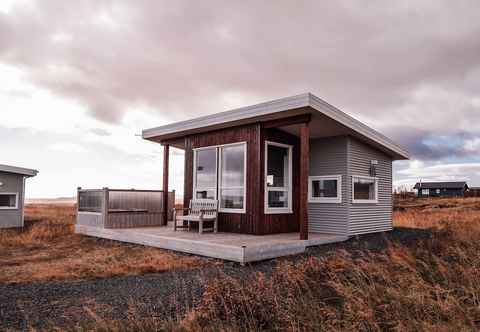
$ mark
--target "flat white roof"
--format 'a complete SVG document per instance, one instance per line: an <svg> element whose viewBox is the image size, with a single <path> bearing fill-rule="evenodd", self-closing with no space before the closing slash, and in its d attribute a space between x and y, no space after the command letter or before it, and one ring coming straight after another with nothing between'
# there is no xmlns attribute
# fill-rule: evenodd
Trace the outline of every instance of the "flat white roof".
<svg viewBox="0 0 480 332"><path fill-rule="evenodd" d="M408 159L409 155L406 149L382 134L357 120L310 93L284 98L214 114L144 130L142 132L142 138L159 142L180 138L187 135L252 123L270 120L308 113L312 114L312 123L310 132L313 136L328 133L328 128L321 127L321 122L329 121L335 124L340 128L338 132L344 134L353 134L371 144L380 148L391 155L396 159Z"/></svg>
<svg viewBox="0 0 480 332"><path fill-rule="evenodd" d="M37 170L19 167L6 165L0 164L0 171L5 172L11 173L18 174L31 177L35 176L39 173L38 172Z"/></svg>

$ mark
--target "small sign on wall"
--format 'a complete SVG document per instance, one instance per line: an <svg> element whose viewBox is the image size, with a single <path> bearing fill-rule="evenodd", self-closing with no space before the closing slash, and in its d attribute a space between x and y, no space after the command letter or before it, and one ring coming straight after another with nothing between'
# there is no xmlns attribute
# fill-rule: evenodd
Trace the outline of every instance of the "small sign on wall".
<svg viewBox="0 0 480 332"><path fill-rule="evenodd" d="M274 182L274 176L272 175L267 175L267 186L273 186Z"/></svg>

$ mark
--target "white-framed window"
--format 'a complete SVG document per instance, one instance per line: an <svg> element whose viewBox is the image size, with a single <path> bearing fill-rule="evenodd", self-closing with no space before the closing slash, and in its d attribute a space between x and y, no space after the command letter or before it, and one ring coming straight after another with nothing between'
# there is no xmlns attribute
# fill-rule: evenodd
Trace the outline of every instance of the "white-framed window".
<svg viewBox="0 0 480 332"><path fill-rule="evenodd" d="M352 203L378 203L378 180L376 177L362 176L352 176Z"/></svg>
<svg viewBox="0 0 480 332"><path fill-rule="evenodd" d="M422 195L427 196L429 196L430 191L428 190L430 189L422 189Z"/></svg>
<svg viewBox="0 0 480 332"><path fill-rule="evenodd" d="M265 141L265 148L265 214L284 213L292 213L292 146L268 141Z"/></svg>
<svg viewBox="0 0 480 332"><path fill-rule="evenodd" d="M309 176L308 195L308 199L310 203L342 203L342 175L329 175L327 176Z"/></svg>
<svg viewBox="0 0 480 332"><path fill-rule="evenodd" d="M220 174L219 177L219 190L220 206L219 211L224 212L236 212L245 213L246 187L246 143L234 144L219 147Z"/></svg>
<svg viewBox="0 0 480 332"><path fill-rule="evenodd" d="M197 199L217 199L217 147L209 147L205 148L194 149L194 162L193 185L193 197Z"/></svg>
<svg viewBox="0 0 480 332"><path fill-rule="evenodd" d="M0 192L0 210L5 210L18 209L18 193L17 193Z"/></svg>
<svg viewBox="0 0 480 332"><path fill-rule="evenodd" d="M219 199L219 212L245 213L246 209L246 142L237 143L222 145L205 147L194 149L193 188L193 197L200 199Z"/></svg>
<svg viewBox="0 0 480 332"><path fill-rule="evenodd" d="M436 189L436 194L440 194L441 190L440 189Z"/></svg>

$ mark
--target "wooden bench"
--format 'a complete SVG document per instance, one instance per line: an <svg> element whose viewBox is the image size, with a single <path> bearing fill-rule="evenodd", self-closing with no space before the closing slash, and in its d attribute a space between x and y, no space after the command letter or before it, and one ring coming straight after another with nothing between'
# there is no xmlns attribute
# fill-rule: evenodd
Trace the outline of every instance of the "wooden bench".
<svg viewBox="0 0 480 332"><path fill-rule="evenodd" d="M218 230L218 201L210 199L192 199L189 203L189 208L179 209L174 209L173 217L174 225L174 231L177 231L178 228L183 229L188 228L189 231L191 227L191 222L197 222L199 225L199 233L201 234L205 231L212 231L216 233ZM204 228L204 221L213 222L213 228ZM184 215L177 215L177 210L189 211ZM177 225L177 221L181 221L181 225Z"/></svg>

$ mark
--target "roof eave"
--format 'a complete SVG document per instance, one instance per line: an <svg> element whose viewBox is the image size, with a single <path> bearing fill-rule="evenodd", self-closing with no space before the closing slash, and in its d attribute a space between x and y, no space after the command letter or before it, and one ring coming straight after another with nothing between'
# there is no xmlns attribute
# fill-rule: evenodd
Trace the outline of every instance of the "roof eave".
<svg viewBox="0 0 480 332"><path fill-rule="evenodd" d="M409 154L407 150L384 135L375 130L350 116L337 108L312 94L309 94L309 106L329 117L334 120L353 130L376 143L388 149L395 160L409 160Z"/></svg>
<svg viewBox="0 0 480 332"><path fill-rule="evenodd" d="M38 170L20 167L5 165L0 165L0 171L16 174L22 175L28 177L33 177L37 175L38 174Z"/></svg>
<svg viewBox="0 0 480 332"><path fill-rule="evenodd" d="M257 119L270 115L305 107L309 107L351 129L372 142L379 145L389 152L390 156L395 160L404 160L409 159L408 151L385 136L310 93L303 94L236 109L216 114L184 121L173 124L147 129L142 131L142 138L150 141L159 142L197 132L208 131L209 128L215 129L219 129L244 123L253 122Z"/></svg>
<svg viewBox="0 0 480 332"><path fill-rule="evenodd" d="M279 99L250 106L239 108L232 110L179 122L178 123L146 129L142 131L142 138L152 140L156 137L185 132L192 130L217 126L223 124L227 126L233 123L261 117L267 115L309 106L309 93Z"/></svg>

